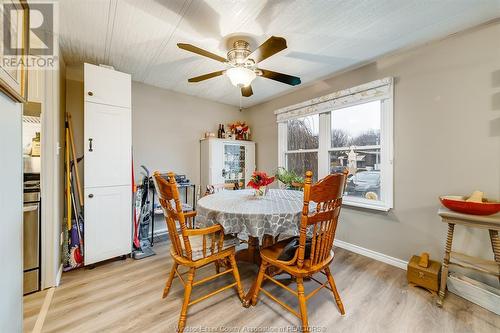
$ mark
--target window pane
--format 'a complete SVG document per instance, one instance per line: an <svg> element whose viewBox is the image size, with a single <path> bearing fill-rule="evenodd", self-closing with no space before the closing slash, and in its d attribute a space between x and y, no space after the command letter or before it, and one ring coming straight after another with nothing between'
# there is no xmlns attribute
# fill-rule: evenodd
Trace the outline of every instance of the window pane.
<svg viewBox="0 0 500 333"><path fill-rule="evenodd" d="M330 152L330 172L334 173L339 171L344 167L349 170L348 182L346 188L346 195L351 196L359 197L372 200L380 200L381 187L380 182L380 149L352 149L350 150Z"/></svg>
<svg viewBox="0 0 500 333"><path fill-rule="evenodd" d="M317 181L318 160L318 156L316 152L309 152L305 153L291 153L287 154L287 170L293 171L298 175L303 177L305 176L305 172L309 170L313 172L313 180Z"/></svg>
<svg viewBox="0 0 500 333"><path fill-rule="evenodd" d="M347 158L347 156L348 150L344 150L342 151L334 151L330 152L330 173L334 173L341 172L346 168L348 167Z"/></svg>
<svg viewBox="0 0 500 333"><path fill-rule="evenodd" d="M319 115L313 115L288 121L287 128L287 136L288 142L287 146L288 150L311 149L317 149L319 145Z"/></svg>
<svg viewBox="0 0 500 333"><path fill-rule="evenodd" d="M375 101L354 106L336 110L331 112L331 147L338 147L363 146L372 145L380 145L380 129L381 101Z"/></svg>

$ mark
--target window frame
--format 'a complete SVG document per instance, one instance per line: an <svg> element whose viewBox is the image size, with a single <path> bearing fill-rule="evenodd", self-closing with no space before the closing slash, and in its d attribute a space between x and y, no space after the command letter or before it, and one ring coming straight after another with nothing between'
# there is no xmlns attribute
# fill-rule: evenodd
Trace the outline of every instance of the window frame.
<svg viewBox="0 0 500 333"><path fill-rule="evenodd" d="M287 167L288 162L287 155L291 154L310 153L318 153L318 162L320 158L319 152L321 145L320 141L317 148L304 149L300 149L288 150L288 130L287 126L288 122L287 120L284 124L285 126L281 129L283 130L282 137L282 143L283 143L282 147L283 151L282 156L282 161L280 161L278 165ZM319 130L318 137L321 141L321 115L318 115L319 121ZM318 175L314 175L317 177L319 176L319 167L318 169ZM304 118L305 117L298 117L294 119ZM313 116L315 115L310 115Z"/></svg>
<svg viewBox="0 0 500 333"><path fill-rule="evenodd" d="M393 82L392 78L388 78L382 80L371 82L365 85L372 85L376 82L382 81L389 82L388 93L382 95L357 98L337 106L323 107L319 107L319 112L295 112L294 116L290 117L285 121L278 121L278 165L287 168L287 154L291 153L310 152L317 152L318 156L318 180L326 177L330 172L330 152L338 150L346 150L339 147L331 147L331 114L336 110L363 104L377 100L381 101L380 107L381 111L380 123L380 144L371 146L363 146L364 149L371 148L380 148L381 160L380 158L381 186L380 199L376 201L358 197L350 196L345 196L343 200L343 205L383 211L388 211L393 208L394 190L394 172L393 168L394 160L393 152L394 140L393 115L394 104L393 97ZM293 151L287 151L287 126L288 120L301 118L314 114L319 114L319 144L318 149L305 149ZM365 84L345 91L339 92L301 103L303 109L317 100L325 100L329 96L338 96L347 91L360 91ZM279 109L275 114L282 113ZM293 110L293 106L287 108Z"/></svg>

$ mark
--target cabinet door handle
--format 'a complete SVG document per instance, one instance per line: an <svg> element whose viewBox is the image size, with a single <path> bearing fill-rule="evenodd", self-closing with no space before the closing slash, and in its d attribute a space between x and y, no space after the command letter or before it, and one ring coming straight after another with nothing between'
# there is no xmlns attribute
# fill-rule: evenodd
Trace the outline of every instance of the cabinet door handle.
<svg viewBox="0 0 500 333"><path fill-rule="evenodd" d="M89 140L89 152L93 152L93 139L91 138L87 139Z"/></svg>
<svg viewBox="0 0 500 333"><path fill-rule="evenodd" d="M93 198L95 196L93 194L89 194L88 196L89 198Z"/></svg>
<svg viewBox="0 0 500 333"><path fill-rule="evenodd" d="M88 96L93 96L94 95L92 91L88 91Z"/></svg>

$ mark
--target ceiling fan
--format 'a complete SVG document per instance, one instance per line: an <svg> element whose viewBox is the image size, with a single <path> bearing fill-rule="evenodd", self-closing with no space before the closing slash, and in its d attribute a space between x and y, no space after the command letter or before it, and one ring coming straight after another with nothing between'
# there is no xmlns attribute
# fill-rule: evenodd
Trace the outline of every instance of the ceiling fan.
<svg viewBox="0 0 500 333"><path fill-rule="evenodd" d="M301 83L301 78L285 74L258 68L258 64L262 61L287 48L286 41L283 37L272 36L256 49L252 52L249 47L249 43L243 40L238 40L233 43L233 48L227 52L227 58L225 58L190 44L178 43L178 47L187 51L195 53L229 65L230 68L206 74L188 79L188 82L198 82L226 74L233 85L241 89L241 94L245 97L249 97L253 95L251 84L254 79L259 76L294 86Z"/></svg>

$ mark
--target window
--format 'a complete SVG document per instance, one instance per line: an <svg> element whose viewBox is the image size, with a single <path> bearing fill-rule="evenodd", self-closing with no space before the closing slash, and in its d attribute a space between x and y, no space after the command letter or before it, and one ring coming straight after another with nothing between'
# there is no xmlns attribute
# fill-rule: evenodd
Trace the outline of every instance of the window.
<svg viewBox="0 0 500 333"><path fill-rule="evenodd" d="M285 153L286 159L286 166L288 170L294 171L299 175L303 175L305 170L311 170L315 176L314 176L317 181L318 165L319 131L319 114L308 116L300 118L287 121L287 145Z"/></svg>
<svg viewBox="0 0 500 333"><path fill-rule="evenodd" d="M289 107L278 111L279 145L279 165L302 175L308 170L313 171L315 181L329 174L348 169L349 173L343 204L388 211L392 206L393 185L392 152L392 79L385 79L333 94L333 98L328 103L328 96L321 97L318 104L315 100L299 104L299 108Z"/></svg>
<svg viewBox="0 0 500 333"><path fill-rule="evenodd" d="M330 164L330 173L338 172L344 168L348 169L350 175L346 188L346 195L361 198L376 200L380 199L380 152L380 129L381 101L374 101L332 111L331 116L331 146L329 150Z"/></svg>

